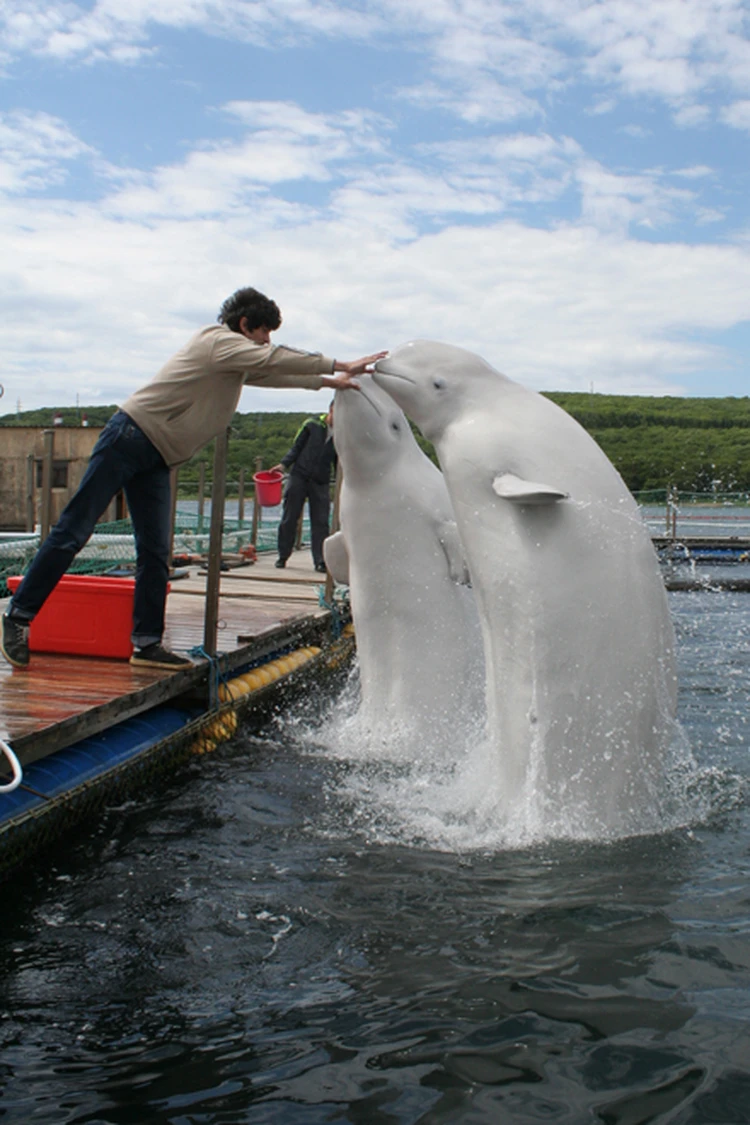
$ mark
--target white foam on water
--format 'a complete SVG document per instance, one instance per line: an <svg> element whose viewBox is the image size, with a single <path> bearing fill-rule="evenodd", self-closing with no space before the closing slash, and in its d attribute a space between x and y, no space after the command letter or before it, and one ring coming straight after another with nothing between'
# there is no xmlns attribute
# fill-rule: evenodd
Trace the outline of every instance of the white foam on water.
<svg viewBox="0 0 750 1125"><path fill-rule="evenodd" d="M675 722L673 743L664 757L662 772L649 783L646 801L640 786L640 806L620 808L618 817L603 817L598 810L583 808L562 785L556 792L548 783L542 732L536 736L522 793L510 806L506 798L501 751L490 743L484 730L474 730L469 737L443 739L441 752L433 755L429 744L396 721L374 730L361 718L356 675L319 726L298 723L295 736L308 751L342 763L332 783L337 806L343 808L347 829L356 828L372 841L422 846L451 851L514 849L553 839L609 841L629 836L659 834L707 820L732 789L732 780L703 779L708 770L699 772L683 729Z"/></svg>

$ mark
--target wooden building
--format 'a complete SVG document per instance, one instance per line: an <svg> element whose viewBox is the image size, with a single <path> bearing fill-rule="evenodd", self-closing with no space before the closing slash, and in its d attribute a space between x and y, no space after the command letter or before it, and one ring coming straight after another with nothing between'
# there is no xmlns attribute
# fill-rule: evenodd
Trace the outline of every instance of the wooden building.
<svg viewBox="0 0 750 1125"><path fill-rule="evenodd" d="M101 427L72 426L57 426L47 429L39 427L1 426L0 431L0 531L31 531L41 523L41 507L43 472L46 444L51 439L44 436L52 434L50 523L54 524L80 482L84 473L91 453L101 431ZM103 518L107 520L118 518L121 514L114 503Z"/></svg>

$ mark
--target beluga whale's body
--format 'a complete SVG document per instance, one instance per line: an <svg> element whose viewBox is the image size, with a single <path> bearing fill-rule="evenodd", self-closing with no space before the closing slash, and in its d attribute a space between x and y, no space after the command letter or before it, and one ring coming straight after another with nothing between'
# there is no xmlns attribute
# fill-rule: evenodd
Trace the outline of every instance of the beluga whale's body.
<svg viewBox="0 0 750 1125"><path fill-rule="evenodd" d="M325 561L336 580L348 584L356 635L361 687L360 721L379 754L398 758L423 756L448 758L463 751L471 731L484 729L484 661L481 631L445 483L441 473L419 447L402 410L366 376L361 377L358 390L350 389L336 393L334 411L334 439L343 474L340 503L340 530L324 542Z"/></svg>
<svg viewBox="0 0 750 1125"><path fill-rule="evenodd" d="M556 835L606 836L657 830L664 758L675 734L676 682L672 625L655 554L632 495L601 449L569 415L545 398L507 379L476 355L454 346L416 340L397 349L378 362L373 376L434 444L446 481L473 584L483 629L487 675L488 730L497 764L497 782L508 817L527 815L548 822Z"/></svg>

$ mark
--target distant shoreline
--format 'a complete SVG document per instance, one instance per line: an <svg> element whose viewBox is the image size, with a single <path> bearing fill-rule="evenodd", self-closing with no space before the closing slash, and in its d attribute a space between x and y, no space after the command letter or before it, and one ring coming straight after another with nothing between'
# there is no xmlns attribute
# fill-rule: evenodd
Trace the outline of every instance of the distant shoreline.
<svg viewBox="0 0 750 1125"><path fill-rule="evenodd" d="M616 395L579 392L545 392L545 396L572 415L600 445L633 492L675 489L684 493L741 493L750 489L750 397L692 397ZM229 454L229 481L238 480L241 468L251 477L259 458L266 467L277 463L292 444L297 428L314 412L237 412L233 418ZM55 414L61 417L63 426L79 426L84 416L89 427L103 426L117 407L111 406L50 407L0 416L0 426L52 427ZM200 462L204 462L210 480L213 448L209 445L179 470L181 490L197 485ZM420 445L432 456L431 445L419 436Z"/></svg>

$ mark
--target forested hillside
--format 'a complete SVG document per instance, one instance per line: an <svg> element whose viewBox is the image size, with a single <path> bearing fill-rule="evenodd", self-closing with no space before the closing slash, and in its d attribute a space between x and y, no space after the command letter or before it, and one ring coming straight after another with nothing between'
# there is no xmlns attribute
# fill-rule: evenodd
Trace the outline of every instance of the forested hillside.
<svg viewBox="0 0 750 1125"><path fill-rule="evenodd" d="M569 413L594 437L616 466L633 492L675 486L682 491L743 491L750 488L750 398L659 398L558 392L547 395Z"/></svg>
<svg viewBox="0 0 750 1125"><path fill-rule="evenodd" d="M732 492L750 490L750 398L688 398L627 396L556 392L547 396L572 415L598 442L634 491L675 487L682 491L711 491ZM229 480L237 480L241 466L251 475L259 457L266 468L278 462L292 443L294 435L309 414L278 412L234 415L229 454ZM64 425L78 425L84 413L90 425L102 425L114 410L115 406L36 410L0 417L0 425L51 426L54 413L61 413ZM206 462L209 479L213 453L210 445L180 470L181 491L197 482L199 461Z"/></svg>

